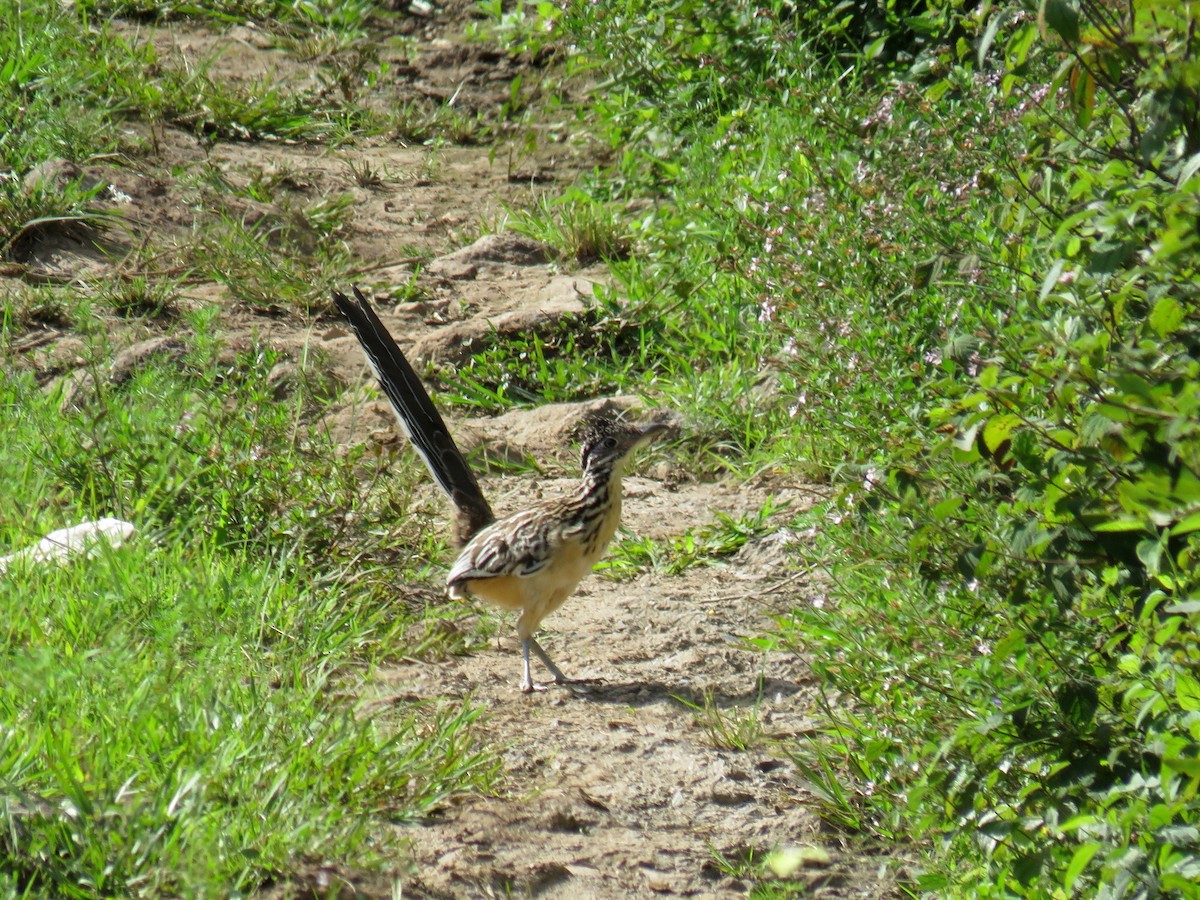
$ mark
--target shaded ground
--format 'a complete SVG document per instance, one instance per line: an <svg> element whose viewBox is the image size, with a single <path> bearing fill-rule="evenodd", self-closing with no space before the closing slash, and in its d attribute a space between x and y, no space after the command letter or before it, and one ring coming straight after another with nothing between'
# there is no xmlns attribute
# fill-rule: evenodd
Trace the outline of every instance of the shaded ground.
<svg viewBox="0 0 1200 900"><path fill-rule="evenodd" d="M856 857L822 829L794 772L772 743L805 733L814 696L804 659L761 651L747 642L780 614L820 592L788 568L782 546L796 535L759 538L722 563L616 581L595 576L546 625L543 643L568 674L595 682L526 696L518 693L519 657L512 628L506 623L495 646L468 656L383 670L368 689L374 702L461 699L486 708L476 734L500 755L504 777L498 795L461 799L426 824L402 829L412 857L398 863L402 895L440 897L531 895L543 897L742 896L752 884L747 863L782 845L818 847L829 855L794 875L795 888L822 897L876 897L887 893L876 862ZM553 137L532 154L509 154L489 146L424 146L396 138L340 149L287 143L213 142L171 127L152 134L155 155L123 166L97 165L88 174L110 185L111 206L132 224L102 252L77 234L50 232L29 235L15 264L0 270L0 290L19 291L32 282L78 283L129 265L143 235L154 235L161 249L155 263L169 268L211 215L203 190L180 174L203 169L234 187L225 207L248 220L287 223L293 205L339 193L353 197L345 235L360 280L373 286L385 321L414 355L452 362L482 332L528 332L585 307L602 268L564 273L524 243L483 243L456 254L503 216L503 203L526 204L535 191L555 192L596 161L593 150ZM372 102L449 98L478 111L502 105L520 65L494 50L458 42L464 6L433 20L413 20L409 44L383 51L393 73ZM669 452L658 451L628 480L625 523L632 535L669 542L724 515L752 514L772 499L799 510L815 498L803 486L696 482L672 466ZM342 324L315 312L235 299L224 283L191 279L180 303L221 303L223 336L231 345L264 339L294 361L308 360L343 386L369 383L356 344ZM497 512L513 511L534 495L568 490L576 462L562 440L579 411L569 408L459 424L465 443L538 458L549 474L484 479ZM223 35L192 25L170 25L153 34L161 55L189 59L220 51L216 75L303 81L308 71L249 30ZM48 383L78 374L84 348L68 327L48 320L20 340L21 359ZM378 394L365 387L347 392L326 420L342 443L396 439L391 416ZM134 351L115 358L108 376L124 377L152 352L177 352L169 345L145 346L165 333L187 340L179 319L158 324L112 319L114 344ZM357 881L323 870L313 874L313 888L343 884L345 894L390 896L395 886L388 878ZM273 202L255 201L243 190L266 178L277 188ZM408 284L415 260L432 254L415 300ZM384 173L382 183L363 185L354 168ZM277 896L295 895L296 885L274 887Z"/></svg>

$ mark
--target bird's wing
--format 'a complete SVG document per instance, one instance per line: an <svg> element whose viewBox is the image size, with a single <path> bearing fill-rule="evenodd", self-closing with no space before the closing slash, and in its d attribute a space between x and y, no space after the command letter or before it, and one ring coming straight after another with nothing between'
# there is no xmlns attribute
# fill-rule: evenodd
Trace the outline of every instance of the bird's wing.
<svg viewBox="0 0 1200 900"><path fill-rule="evenodd" d="M506 575L528 577L543 569L553 557L553 546L560 538L539 506L508 517L481 531L463 550L448 575L448 583L451 587L473 579L490 578Z"/></svg>

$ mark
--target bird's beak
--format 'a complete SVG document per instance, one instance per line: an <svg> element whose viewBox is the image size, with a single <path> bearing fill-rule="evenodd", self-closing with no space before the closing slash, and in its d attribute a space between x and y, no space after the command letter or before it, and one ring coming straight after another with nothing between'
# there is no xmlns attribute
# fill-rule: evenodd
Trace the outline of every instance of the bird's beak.
<svg viewBox="0 0 1200 900"><path fill-rule="evenodd" d="M641 427L641 432L635 443L636 447L643 446L668 431L668 427L665 423L653 422Z"/></svg>

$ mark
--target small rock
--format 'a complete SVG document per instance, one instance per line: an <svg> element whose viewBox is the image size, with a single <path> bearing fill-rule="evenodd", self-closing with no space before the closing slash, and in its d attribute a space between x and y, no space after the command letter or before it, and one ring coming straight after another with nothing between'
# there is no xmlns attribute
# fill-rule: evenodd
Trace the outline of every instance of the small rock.
<svg viewBox="0 0 1200 900"><path fill-rule="evenodd" d="M583 308L583 304L594 299L594 281L574 276L557 275L553 277L537 291L536 300L538 308L545 310L563 310L569 312Z"/></svg>
<svg viewBox="0 0 1200 900"><path fill-rule="evenodd" d="M300 377L299 369L292 361L284 360L275 364L267 375L266 384L271 388L273 397L278 401L294 393L299 383Z"/></svg>
<svg viewBox="0 0 1200 900"><path fill-rule="evenodd" d="M647 886L652 891L658 893L664 893L673 892L673 886L671 878L663 873L651 870L644 870Z"/></svg>
<svg viewBox="0 0 1200 900"><path fill-rule="evenodd" d="M556 326L565 315L582 312L582 304L578 303L569 308L549 308L513 310L490 319L476 318L453 323L419 339L413 347L412 354L416 359L458 364L493 343L500 342L511 336L544 333Z"/></svg>
<svg viewBox="0 0 1200 900"><path fill-rule="evenodd" d="M474 280L478 274L478 268L475 264L451 258L433 260L423 271L429 275L450 280Z"/></svg>
<svg viewBox="0 0 1200 900"><path fill-rule="evenodd" d="M453 261L463 264L477 264L497 263L522 266L542 265L551 259L551 252L547 246L530 238L515 234L486 234L472 244L437 259L431 265Z"/></svg>
<svg viewBox="0 0 1200 900"><path fill-rule="evenodd" d="M124 385L155 358L161 358L171 362L178 362L186 355L187 347L182 339L172 336L161 336L134 344L118 353L109 368L107 381L114 386ZM81 410L93 399L97 389L96 377L90 370L77 370L64 377L61 382L61 392L60 411Z"/></svg>
<svg viewBox="0 0 1200 900"><path fill-rule="evenodd" d="M102 180L89 174L81 167L75 163L55 158L43 162L33 167L26 175L23 182L26 190L32 191L39 188L61 190L73 182L79 182L84 189L90 190L102 184Z"/></svg>
<svg viewBox="0 0 1200 900"><path fill-rule="evenodd" d="M715 789L711 796L714 803L721 806L739 806L753 802L753 795L745 791Z"/></svg>
<svg viewBox="0 0 1200 900"><path fill-rule="evenodd" d="M67 412L73 410L82 411L95 394L95 379L91 371L77 370L66 375L57 384L61 392L59 406L60 412Z"/></svg>
<svg viewBox="0 0 1200 900"><path fill-rule="evenodd" d="M626 412L643 409L640 399L631 395L621 395L612 397L578 402L549 404L529 409L517 409L492 418L476 418L467 420L466 425L476 442L486 444L489 455L499 454L510 457L530 453L540 456L552 451L557 451L571 443L575 429L584 417L603 412Z"/></svg>
<svg viewBox="0 0 1200 900"><path fill-rule="evenodd" d="M824 868L833 864L830 854L822 848L813 846L799 847L792 846L779 849L768 855L766 864L779 879L788 878L802 868Z"/></svg>
<svg viewBox="0 0 1200 900"><path fill-rule="evenodd" d="M134 344L117 354L111 366L110 379L114 384L122 384L130 379L140 370L144 368L156 357L172 362L177 362L186 355L187 345L180 339L173 336L161 336Z"/></svg>
<svg viewBox="0 0 1200 900"><path fill-rule="evenodd" d="M88 348L86 343L81 339L73 335L68 334L51 344L46 353L39 362L40 368L56 371L64 371L78 368L87 364Z"/></svg>
<svg viewBox="0 0 1200 900"><path fill-rule="evenodd" d="M659 482L668 482L673 480L677 474L675 469L671 462L663 460L653 464L647 470L647 475L652 479Z"/></svg>
<svg viewBox="0 0 1200 900"><path fill-rule="evenodd" d="M136 532L135 526L128 522L106 516L98 521L88 521L52 532L32 546L0 558L0 573L5 572L12 564L64 561L72 557L80 556L89 557L94 555L103 543L117 549Z"/></svg>
<svg viewBox="0 0 1200 900"><path fill-rule="evenodd" d="M264 50L273 50L276 44L276 39L271 35L259 29L247 25L243 25L232 28L226 36L226 40L237 40L257 49Z"/></svg>

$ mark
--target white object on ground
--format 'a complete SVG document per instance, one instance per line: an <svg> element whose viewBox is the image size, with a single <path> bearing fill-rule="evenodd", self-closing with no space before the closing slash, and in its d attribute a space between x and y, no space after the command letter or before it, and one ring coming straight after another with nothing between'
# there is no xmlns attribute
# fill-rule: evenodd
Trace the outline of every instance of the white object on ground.
<svg viewBox="0 0 1200 900"><path fill-rule="evenodd" d="M76 555L92 556L98 544L104 543L113 548L118 547L135 533L135 525L116 518L106 517L97 521L88 521L50 533L35 544L17 552L0 557L0 573L4 572L11 566L19 562L38 563L48 561L60 561Z"/></svg>

